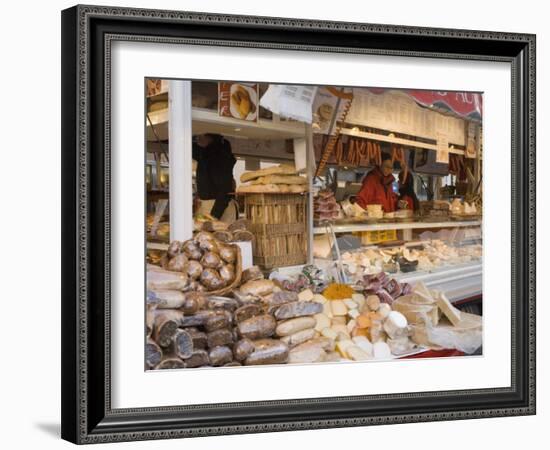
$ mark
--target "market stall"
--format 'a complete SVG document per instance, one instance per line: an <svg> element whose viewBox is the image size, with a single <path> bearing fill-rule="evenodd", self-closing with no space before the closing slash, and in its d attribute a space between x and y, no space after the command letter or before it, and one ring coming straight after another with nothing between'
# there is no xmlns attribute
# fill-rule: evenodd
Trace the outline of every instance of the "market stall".
<svg viewBox="0 0 550 450"><path fill-rule="evenodd" d="M201 83L173 81L162 82L149 92L147 117L148 261L148 321L147 368L163 368L385 359L433 355L427 351L444 351L441 355L470 354L481 347L481 301L482 297L481 110L480 97L456 97L390 90L317 88L285 93L271 85L243 83ZM204 134L223 135L237 161L233 169L234 190L229 194L237 206L237 217L230 222L201 212L197 195L197 167L191 156L191 135ZM384 152L390 153L393 174L409 173L419 200L414 209L403 204L391 212L374 203L361 207L357 199L362 179L380 162ZM267 100L293 94L280 104ZM310 118L296 98L309 105ZM473 314L464 311L463 304L470 304Z"/></svg>

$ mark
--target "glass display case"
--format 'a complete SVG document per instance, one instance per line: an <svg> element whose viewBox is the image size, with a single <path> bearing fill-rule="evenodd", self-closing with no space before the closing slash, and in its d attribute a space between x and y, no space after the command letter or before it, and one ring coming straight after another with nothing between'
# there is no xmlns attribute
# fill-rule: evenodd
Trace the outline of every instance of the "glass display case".
<svg viewBox="0 0 550 450"><path fill-rule="evenodd" d="M314 227L314 263L318 266L330 271L334 277L351 284L359 282L365 276L383 271L390 274L399 281L413 284L422 280L429 288L443 290L454 304L481 298L482 286L482 235L481 220L466 218L454 220L425 221L420 218L404 222L354 223L350 224L331 224L327 222Z"/></svg>

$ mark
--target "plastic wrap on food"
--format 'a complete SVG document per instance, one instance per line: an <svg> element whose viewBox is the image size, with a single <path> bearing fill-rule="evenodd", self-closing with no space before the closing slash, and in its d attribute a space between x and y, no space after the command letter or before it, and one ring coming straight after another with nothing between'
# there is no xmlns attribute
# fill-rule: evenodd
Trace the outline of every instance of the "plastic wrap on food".
<svg viewBox="0 0 550 450"><path fill-rule="evenodd" d="M432 325L430 321L411 326L412 332L411 338L416 344L437 349L444 348L450 348L459 350L467 354L472 354L482 346L482 320L481 316L462 312L461 316L461 320L458 326L454 326L445 319L441 320L437 326Z"/></svg>
<svg viewBox="0 0 550 450"><path fill-rule="evenodd" d="M187 274L180 272L175 272L155 270L147 273L147 288L151 290L160 290L165 289L182 290L186 287L188 280Z"/></svg>

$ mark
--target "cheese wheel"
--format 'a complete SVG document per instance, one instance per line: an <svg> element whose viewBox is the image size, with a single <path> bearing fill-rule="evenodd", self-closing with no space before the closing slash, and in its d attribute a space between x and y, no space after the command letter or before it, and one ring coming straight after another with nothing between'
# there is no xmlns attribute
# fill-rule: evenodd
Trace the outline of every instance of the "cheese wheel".
<svg viewBox="0 0 550 450"><path fill-rule="evenodd" d="M397 311L391 311L386 319L383 324L384 330L388 335L392 339L406 335L407 320L404 315Z"/></svg>

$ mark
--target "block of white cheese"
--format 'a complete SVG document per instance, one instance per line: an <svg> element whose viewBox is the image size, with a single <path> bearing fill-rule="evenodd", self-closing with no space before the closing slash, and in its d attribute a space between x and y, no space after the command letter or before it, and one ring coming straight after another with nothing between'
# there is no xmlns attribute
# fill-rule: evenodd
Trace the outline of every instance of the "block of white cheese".
<svg viewBox="0 0 550 450"><path fill-rule="evenodd" d="M377 313L380 317L382 320L386 319L392 310L391 306L389 304L385 303L381 303L378 308Z"/></svg>
<svg viewBox="0 0 550 450"><path fill-rule="evenodd" d="M331 319L331 324L334 325L346 325L347 321L347 320L346 316L336 316Z"/></svg>
<svg viewBox="0 0 550 450"><path fill-rule="evenodd" d="M351 345L346 348L346 353L350 359L354 360L355 361L365 361L371 359L371 356L368 354L358 346L355 345Z"/></svg>
<svg viewBox="0 0 550 450"><path fill-rule="evenodd" d="M359 293L355 293L352 295L352 299L357 305L357 309L361 312L365 306L366 300L364 295Z"/></svg>
<svg viewBox="0 0 550 450"><path fill-rule="evenodd" d="M348 336L348 340L349 338L350 333L348 330L347 326L342 324L341 326L340 324L334 325L334 323L331 327L337 334L339 333L343 333Z"/></svg>
<svg viewBox="0 0 550 450"><path fill-rule="evenodd" d="M367 305L371 311L377 311L380 305L380 300L378 296L373 294L374 295L369 295L366 300Z"/></svg>
<svg viewBox="0 0 550 450"><path fill-rule="evenodd" d="M350 339L348 340L342 340L337 342L336 345L336 351L337 351L345 358L349 358L348 354L347 353L347 348L354 345L353 341Z"/></svg>
<svg viewBox="0 0 550 450"><path fill-rule="evenodd" d="M326 298L323 295L319 294L314 294L312 300L313 301L317 303L325 304L327 302Z"/></svg>
<svg viewBox="0 0 550 450"><path fill-rule="evenodd" d="M364 336L354 336L356 337L351 338L355 345L359 347L370 356L372 357L373 355L373 344Z"/></svg>
<svg viewBox="0 0 550 450"><path fill-rule="evenodd" d="M314 296L313 292L309 289L306 289L304 290L298 294L298 299L301 301L310 301L312 300Z"/></svg>
<svg viewBox="0 0 550 450"><path fill-rule="evenodd" d="M323 304L323 313L330 318L334 317L333 316L331 304L332 303L331 301L327 301L327 302Z"/></svg>
<svg viewBox="0 0 550 450"><path fill-rule="evenodd" d="M324 328L330 327L331 323L331 319L326 315L322 313L321 313L313 315L316 321L315 331L321 332Z"/></svg>
<svg viewBox="0 0 550 450"><path fill-rule="evenodd" d="M332 313L334 316L345 316L347 313L348 309L344 302L340 300L334 300L329 303L331 303L331 307Z"/></svg>
<svg viewBox="0 0 550 450"><path fill-rule="evenodd" d="M321 332L321 335L327 338L331 339L336 340L338 333L331 328L327 327L328 328L324 328Z"/></svg>
<svg viewBox="0 0 550 450"><path fill-rule="evenodd" d="M377 342L373 344L373 355L375 359L389 359L392 357L390 348L386 342Z"/></svg>
<svg viewBox="0 0 550 450"><path fill-rule="evenodd" d="M417 295L418 299L417 302L420 303L434 303L435 301L431 292L427 287L421 280L420 282L416 283L413 289L413 293Z"/></svg>
<svg viewBox="0 0 550 450"><path fill-rule="evenodd" d="M357 303L356 305L355 301L350 298L343 300L344 304L349 308L347 309L356 309L357 307Z"/></svg>

